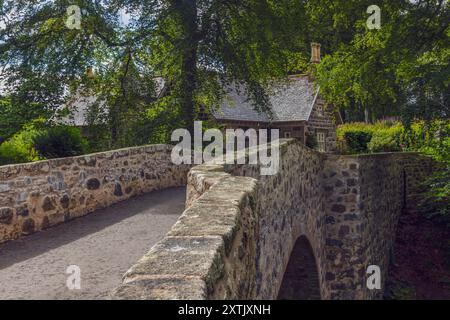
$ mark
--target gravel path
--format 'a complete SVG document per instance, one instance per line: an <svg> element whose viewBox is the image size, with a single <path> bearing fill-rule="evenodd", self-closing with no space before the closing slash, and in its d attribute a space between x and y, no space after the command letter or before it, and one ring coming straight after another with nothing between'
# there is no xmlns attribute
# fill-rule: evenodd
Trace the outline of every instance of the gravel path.
<svg viewBox="0 0 450 320"><path fill-rule="evenodd" d="M111 290L121 283L121 278L128 268L150 249L158 241L165 235L184 210L185 188L175 188L162 191L155 192L126 201L84 217L26 237L0 245L0 299L106 299ZM69 290L66 285L67 277L66 270L69 265L78 265L81 271L81 290Z"/></svg>

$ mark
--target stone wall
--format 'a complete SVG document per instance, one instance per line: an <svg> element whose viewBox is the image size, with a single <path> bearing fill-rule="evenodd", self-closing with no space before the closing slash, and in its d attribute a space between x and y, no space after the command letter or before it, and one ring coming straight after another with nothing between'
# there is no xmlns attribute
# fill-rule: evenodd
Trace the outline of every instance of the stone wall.
<svg viewBox="0 0 450 320"><path fill-rule="evenodd" d="M4 166L0 167L0 242L18 238L22 235L26 235L87 214L101 208L107 207L114 203L125 200L134 196L155 190L185 185L189 167L172 165L170 156L172 146L164 145L153 145L149 146L124 149L71 158L57 159L26 164Z"/></svg>
<svg viewBox="0 0 450 320"><path fill-rule="evenodd" d="M369 292L366 287L366 270L369 265L379 265L382 271L386 270L388 265L390 246L395 235L395 227L402 208L403 188L402 170L398 161L394 161L390 155L371 155L360 157L329 157L324 175L328 177L324 187L329 200L326 205L327 217L327 249L328 271L326 277L332 291L331 299L363 299L381 292L376 290Z"/></svg>
<svg viewBox="0 0 450 320"><path fill-rule="evenodd" d="M366 283L368 275L366 273L368 266L373 265L379 266L381 271L382 289L387 275L392 247L394 243L397 222L407 199L417 191L418 183L431 173L433 162L431 158L414 153L388 153L356 156L328 156L326 162L324 173L324 191L327 199L326 203L327 267L326 280L331 291L330 299L377 299L382 298L383 290L368 290Z"/></svg>
<svg viewBox="0 0 450 320"><path fill-rule="evenodd" d="M322 293L326 297L328 291L323 280L325 273L324 209L321 188L321 174L324 156L290 140L281 144L282 155L280 174L273 176L259 176L259 166L242 165L238 166L204 165L193 168L189 175L187 209L166 237L124 275L124 285L115 290L113 298L121 299L276 299L291 252L297 239L301 236L308 238L316 254Z"/></svg>
<svg viewBox="0 0 450 320"><path fill-rule="evenodd" d="M281 140L281 164L279 174L272 176L259 176L259 166L241 165L205 165L194 167L188 175L187 208L167 236L125 274L123 285L116 289L112 296L116 299L276 299L288 265L301 259L291 256L295 244L301 239L299 248L311 248L312 253L301 253L301 257L312 256L314 260L305 264L305 268L314 267L313 278L299 281L307 284L319 281L320 298L325 299L376 299L381 297L383 290L369 291L366 286L368 265L380 265L383 281L386 274L397 221L407 195L415 191L418 179L413 177L427 175L432 167L430 159L414 154L384 154L357 156L324 155L311 150L293 140Z"/></svg>
<svg viewBox="0 0 450 320"><path fill-rule="evenodd" d="M322 132L326 133L325 143L327 153L334 153L337 151L337 147L336 120L331 107L326 104L324 100L318 98L313 108L309 119L307 123L306 132L314 135L318 132ZM321 110L319 113L319 107Z"/></svg>
<svg viewBox="0 0 450 320"><path fill-rule="evenodd" d="M255 283L258 288L254 296L258 299L276 299L278 294L291 253L298 238L303 237L308 241L314 252L322 297L328 297L330 291L324 280L326 271L325 266L325 220L324 195L322 191L322 173L324 166L325 155L310 149L303 145L292 140L284 140L281 144L281 158L280 169L277 175L271 176L260 176L258 167L246 165L242 166L227 166L226 170L234 175L253 177L259 181L257 193L257 208L258 218L256 226L258 228L257 253L255 257L256 267Z"/></svg>

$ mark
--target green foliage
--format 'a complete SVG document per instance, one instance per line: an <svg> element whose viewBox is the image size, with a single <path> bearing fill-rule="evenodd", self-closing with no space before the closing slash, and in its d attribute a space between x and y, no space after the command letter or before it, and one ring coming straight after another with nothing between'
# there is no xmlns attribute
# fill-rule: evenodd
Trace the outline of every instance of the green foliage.
<svg viewBox="0 0 450 320"><path fill-rule="evenodd" d="M63 126L59 126L57 127L53 127L41 132L33 137L33 144L40 156L48 159L75 156L83 154L87 149L87 141L83 138L79 129L78 128Z"/></svg>
<svg viewBox="0 0 450 320"><path fill-rule="evenodd" d="M366 153L368 150L368 144L372 138L372 134L368 132L360 131L347 131L349 132L345 132L344 136L349 152L353 154L354 153Z"/></svg>
<svg viewBox="0 0 450 320"><path fill-rule="evenodd" d="M425 186L429 188L425 195L425 198L421 201L420 206L423 211L427 212L429 217L436 217L443 218L446 222L450 222L450 170L448 166L433 174L424 184Z"/></svg>
<svg viewBox="0 0 450 320"><path fill-rule="evenodd" d="M401 140L403 129L402 125L397 124L390 127L379 129L373 131L371 139L367 146L369 151L372 153L383 152L397 152L402 151Z"/></svg>
<svg viewBox="0 0 450 320"><path fill-rule="evenodd" d="M31 125L24 128L24 129L9 139L3 142L0 146L0 165L5 165L9 164L22 163L36 161L40 159L36 151L33 146L33 138L40 132Z"/></svg>
<svg viewBox="0 0 450 320"><path fill-rule="evenodd" d="M406 149L403 140L405 137L403 126L399 123L393 123L384 121L373 124L359 123L349 123L339 126L337 131L338 141L342 141L344 145L342 153L349 153L351 154L372 152L370 153L385 152L397 152Z"/></svg>
<svg viewBox="0 0 450 320"><path fill-rule="evenodd" d="M430 217L438 217L450 221L450 122L443 120L436 120L432 122L418 121L413 122L407 129L400 123L379 122L372 125L363 123L350 123L339 126L338 131L338 141L344 141L343 153L363 153L368 151L372 153L381 152L413 151L420 152L433 157L439 164L437 169L423 184L425 191L424 198L420 205L423 211L427 213ZM364 143L358 137L370 135L372 137L367 144L367 150L363 148Z"/></svg>
<svg viewBox="0 0 450 320"><path fill-rule="evenodd" d="M316 76L322 90L322 94L337 107L348 110L349 114L369 112L369 119L373 121L384 116L399 115L406 124L418 118L430 120L450 117L449 110L450 100L450 28L448 22L450 18L450 5L448 1L436 1L432 0L416 1L403 0L395 1L380 1L376 4L381 8L382 15L381 30L367 30L366 21L369 15L364 13L368 6L374 4L369 1L356 1L336 0L333 4L316 1L309 5L310 15L315 18L312 22L318 33L326 39L323 43L329 54L324 56L323 60L317 67Z"/></svg>
<svg viewBox="0 0 450 320"><path fill-rule="evenodd" d="M29 124L34 120L44 117L48 117L48 113L42 109L40 105L36 103L24 104L18 101L15 96L9 96L7 97L0 97L0 143L8 139L21 130L24 125Z"/></svg>
<svg viewBox="0 0 450 320"><path fill-rule="evenodd" d="M383 134L378 134L372 137L370 141L367 146L369 151L372 153L387 152L397 152L401 151L401 148L397 139L388 133L381 133Z"/></svg>
<svg viewBox="0 0 450 320"><path fill-rule="evenodd" d="M309 41L301 30L307 25L303 1L291 0L251 0L233 1L168 0L156 1L122 0L88 1L81 0L29 1L4 0L1 14L15 19L4 19L5 27L0 30L0 67L7 67L8 71L0 74L0 81L4 80L21 105L37 103L42 110L53 111L67 99L66 88L72 96L82 87L105 103L108 109L106 120L109 141L104 145L114 147L130 146L145 141L161 140L170 135L171 126L191 128L199 106L210 108L218 105L218 98L224 95L224 84L239 83L247 92L257 109L268 109L268 83L273 79L304 69L308 59ZM143 122L147 109L152 112L154 102L161 97L156 89L162 77L165 81L163 113L159 113L161 119L150 118ZM67 18L66 9L69 4L79 6L82 10L81 29L68 29L65 24ZM175 121L166 127L158 124L154 131L150 125L169 118ZM130 23L125 25L120 22L120 11L130 14ZM94 71L94 80L87 77L86 72L91 66ZM136 130L148 134L156 133L156 137L135 135Z"/></svg>
<svg viewBox="0 0 450 320"><path fill-rule="evenodd" d="M424 182L424 186L427 191L423 200L420 205L423 211L427 212L429 216L441 218L450 223L450 121L436 121L428 126L425 130L425 144L419 148L420 151L433 157L439 163L440 167L431 177Z"/></svg>

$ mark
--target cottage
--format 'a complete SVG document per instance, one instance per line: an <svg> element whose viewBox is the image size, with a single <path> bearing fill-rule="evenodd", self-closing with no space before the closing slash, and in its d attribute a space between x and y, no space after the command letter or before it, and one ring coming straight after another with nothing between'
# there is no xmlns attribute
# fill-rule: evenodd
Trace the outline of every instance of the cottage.
<svg viewBox="0 0 450 320"><path fill-rule="evenodd" d="M213 118L227 128L240 128L244 129L253 128L268 128L280 130L280 137L287 138L295 138L304 144L315 147L318 151L331 153L336 151L336 125L343 123L339 112L334 112L332 106L327 104L320 97L320 88L316 88L311 78L306 75L294 75L289 77L289 81L285 83L274 84L270 98L271 108L271 114L256 111L244 91L234 87L227 88L227 96L219 107L213 111ZM320 43L311 43L311 63L320 63Z"/></svg>
<svg viewBox="0 0 450 320"><path fill-rule="evenodd" d="M315 148L321 152L332 153L336 151L336 125L342 122L339 112L334 112L332 107L320 98L320 88L316 88L311 78L306 75L291 75L287 81L279 82L273 84L270 97L271 113L257 112L250 100L246 95L244 90L232 85L226 89L227 94L221 105L212 111L212 119L226 128L235 129L239 128L245 130L250 128L259 129L279 129L281 138L295 138L304 144ZM96 97L77 92L74 98L69 101L62 109L70 109L70 115L63 117L54 116L56 122L85 128L88 124L89 110L89 105L96 102ZM320 44L312 42L311 63L320 63ZM95 123L102 123L109 110L104 103L99 103L100 116L96 115ZM164 96L168 89L163 78L157 78L158 97ZM199 118L203 120L204 116Z"/></svg>
<svg viewBox="0 0 450 320"><path fill-rule="evenodd" d="M291 77L287 83L278 86L270 97L271 109L271 114L255 111L251 102L242 90L235 88L229 88L227 96L219 107L213 111L213 118L227 128L240 128L244 129L251 128L268 128L280 130L280 137L287 138L296 138L304 144L313 146L322 152L334 152L336 148L336 124L341 122L339 114L334 114L331 107L320 98L319 91L307 75L296 75Z"/></svg>

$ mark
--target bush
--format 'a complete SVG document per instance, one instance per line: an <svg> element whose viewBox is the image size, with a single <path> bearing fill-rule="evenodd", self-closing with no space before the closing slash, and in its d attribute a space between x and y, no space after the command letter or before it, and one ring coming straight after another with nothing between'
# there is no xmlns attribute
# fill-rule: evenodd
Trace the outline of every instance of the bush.
<svg viewBox="0 0 450 320"><path fill-rule="evenodd" d="M15 135L11 138L3 142L0 146L0 165L12 164L29 162L36 161L40 159L36 151L33 146L33 138L38 134L38 130L37 130L32 126L26 126L23 130Z"/></svg>
<svg viewBox="0 0 450 320"><path fill-rule="evenodd" d="M379 122L372 125L363 123L350 123L339 126L337 131L338 141L338 145L342 153L355 153L368 152L363 148L364 142L369 135L372 137L367 145L369 151L373 153L378 152L412 151L424 153L434 158L439 164L434 173L423 182L423 187L426 191L423 195L423 199L420 204L420 208L431 217L440 218L450 223L450 124L449 120L436 120L431 122L419 121L413 122L410 126L405 128L402 124L398 123Z"/></svg>
<svg viewBox="0 0 450 320"><path fill-rule="evenodd" d="M398 152L402 151L402 147L401 142L403 131L403 125L397 124L387 128L382 128L378 130L373 132L372 138L368 145L368 148L371 153L384 152Z"/></svg>
<svg viewBox="0 0 450 320"><path fill-rule="evenodd" d="M339 126L337 130L338 141L338 145L342 153L349 153L353 154L357 153L378 152L393 152L402 151L408 143L405 137L403 125L401 123L395 122L382 121L374 124L358 123L350 123Z"/></svg>
<svg viewBox="0 0 450 320"><path fill-rule="evenodd" d="M367 123L358 122L354 122L352 123L348 123L338 126L337 131L337 137L340 138L344 139L345 133L348 132L366 132L372 134L374 130L374 125L367 124Z"/></svg>
<svg viewBox="0 0 450 320"><path fill-rule="evenodd" d="M401 151L401 148L397 140L392 136L388 134L378 134L374 136L373 136L371 140L368 145L368 148L371 153L388 152L397 152Z"/></svg>
<svg viewBox="0 0 450 320"><path fill-rule="evenodd" d="M34 147L41 156L49 159L75 156L83 154L87 149L87 141L82 137L81 132L78 128L63 126L59 126L57 127L52 127L36 135L33 140Z"/></svg>
<svg viewBox="0 0 450 320"><path fill-rule="evenodd" d="M348 131L350 132L345 132L344 137L349 152L352 153L367 153L368 151L368 144L372 138L372 134L370 132L358 131Z"/></svg>
<svg viewBox="0 0 450 320"><path fill-rule="evenodd" d="M436 217L444 220L450 225L450 121L437 121L429 126L429 130L425 130L427 138L425 144L421 146L420 151L433 157L439 164L438 169L423 184L427 191L423 200L419 207L431 217Z"/></svg>
<svg viewBox="0 0 450 320"><path fill-rule="evenodd" d="M12 139L4 142L0 145L0 165L4 165L29 162L29 152L21 144L17 145Z"/></svg>

